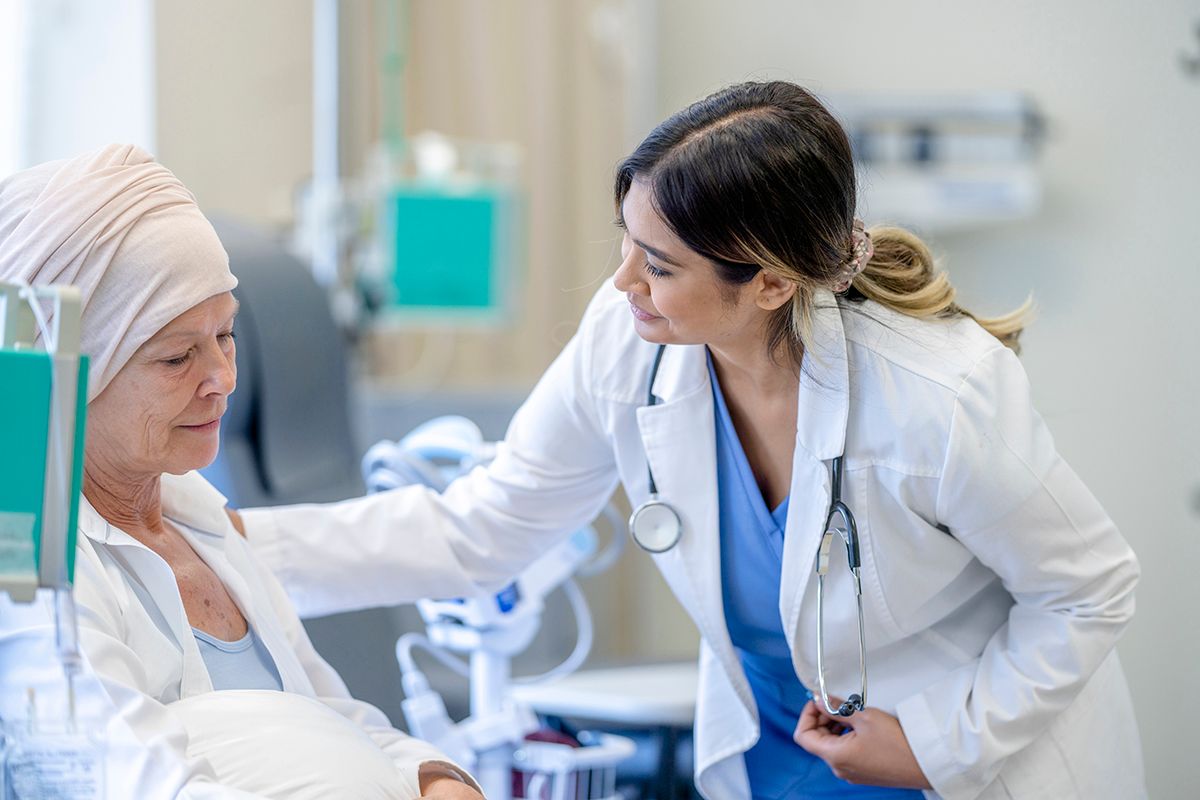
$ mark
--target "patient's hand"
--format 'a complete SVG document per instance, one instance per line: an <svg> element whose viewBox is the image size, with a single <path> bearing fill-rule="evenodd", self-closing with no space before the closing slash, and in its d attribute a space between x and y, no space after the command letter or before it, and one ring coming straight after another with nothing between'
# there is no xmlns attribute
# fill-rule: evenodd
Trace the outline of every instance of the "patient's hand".
<svg viewBox="0 0 1200 800"><path fill-rule="evenodd" d="M451 766L442 762L423 762L418 770L421 793L421 797L430 800L483 800L483 795L462 780Z"/></svg>
<svg viewBox="0 0 1200 800"><path fill-rule="evenodd" d="M448 777L437 777L427 782L422 781L422 798L429 800L483 800L483 796L469 785L456 778Z"/></svg>

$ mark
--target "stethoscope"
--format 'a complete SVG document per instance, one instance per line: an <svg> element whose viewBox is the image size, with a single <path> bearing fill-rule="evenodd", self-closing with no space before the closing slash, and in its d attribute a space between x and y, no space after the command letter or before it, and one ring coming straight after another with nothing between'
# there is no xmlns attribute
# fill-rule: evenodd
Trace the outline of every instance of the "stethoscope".
<svg viewBox="0 0 1200 800"><path fill-rule="evenodd" d="M841 497L843 470L843 455L832 459L832 482L831 501L814 566L817 578L817 667L820 696L827 714L846 717L865 708L867 694L867 679L865 657L865 628L860 574L860 557L857 528L853 514ZM824 664L823 583L830 564L830 554L835 536L841 538L845 545L848 565L852 574L857 602L860 666L860 691L835 708L830 701L826 687ZM664 553L675 547L682 537L683 527L680 516L670 504L660 499L651 467L647 459L649 497L634 510L629 521L630 534L638 546L651 553ZM650 370L647 405L652 407L658 403L653 387L666 345L659 345Z"/></svg>

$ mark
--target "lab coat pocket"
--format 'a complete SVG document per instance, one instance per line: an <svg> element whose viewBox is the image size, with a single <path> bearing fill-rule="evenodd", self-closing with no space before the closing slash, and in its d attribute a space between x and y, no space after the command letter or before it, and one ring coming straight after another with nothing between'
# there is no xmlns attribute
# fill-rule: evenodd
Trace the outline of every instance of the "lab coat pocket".
<svg viewBox="0 0 1200 800"><path fill-rule="evenodd" d="M966 585L977 582L970 569L973 556L944 529L933 522L936 497L936 479L873 465L861 471L862 478L851 483L857 515L863 562L863 591L886 636L885 642L896 641L928 628L954 610L961 602L960 593L968 597L976 590Z"/></svg>
<svg viewBox="0 0 1200 800"><path fill-rule="evenodd" d="M1074 783L1067 762L1052 733L1046 732L1032 743L1008 758L997 779L1011 797L1017 800L1066 800L1070 798L1082 798Z"/></svg>
<svg viewBox="0 0 1200 800"><path fill-rule="evenodd" d="M1129 693L1114 652L1101 666L1070 705L1052 721L1049 727L1029 745L1007 759L997 779L1016 800L1135 800L1146 797L1137 731L1123 723L1132 717Z"/></svg>
<svg viewBox="0 0 1200 800"><path fill-rule="evenodd" d="M1067 763L1078 797L1094 800L1143 800L1147 795L1141 752L1142 748L1137 726L1128 724L1135 716L1129 688L1115 650L1099 667L1070 706L1051 723L1048 734ZM1095 769L1096 764L1108 765L1108 769Z"/></svg>

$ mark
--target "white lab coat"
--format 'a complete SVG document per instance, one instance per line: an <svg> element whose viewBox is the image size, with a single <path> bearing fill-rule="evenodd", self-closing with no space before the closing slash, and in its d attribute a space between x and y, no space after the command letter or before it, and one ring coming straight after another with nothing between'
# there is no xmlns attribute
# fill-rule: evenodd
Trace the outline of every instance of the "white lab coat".
<svg viewBox="0 0 1200 800"><path fill-rule="evenodd" d="M871 705L897 715L933 790L931 798L1137 798L1145 795L1140 747L1130 696L1113 646L1133 612L1138 562L1110 519L1057 452L1043 421L1032 406L1026 376L1015 355L970 320L917 321L870 302L852 307L820 291L801 385L779 607L799 680L816 687L814 559L830 499L830 460L845 450L844 498L857 517L861 548ZM647 498L647 459L661 493L681 515L685 531L678 547L652 558L702 633L695 740L696 786L712 800L750 797L742 755L759 736L755 704L726 629L721 598L713 400L703 346L668 346L653 388L661 402L646 406L647 376L656 347L636 337L625 298L607 284L593 301L578 331L517 414L493 464L460 480L440 498L416 488L336 504L246 512L249 538L286 585L303 614L462 593L505 580L559 537L592 519L620 479L635 506ZM857 621L844 552L836 549L826 600L827 668L832 690L844 696L857 688Z"/></svg>
<svg viewBox="0 0 1200 800"><path fill-rule="evenodd" d="M86 501L81 499L75 585L82 649L89 669L80 684L83 715L107 730L109 796L136 798L249 798L257 796L218 784L210 764L187 754L188 732L172 711L171 702L212 692L213 685L189 624L171 566L149 548L103 519ZM189 543L219 577L274 660L285 691L315 698L360 727L385 753L397 768L402 789L413 797L419 796L418 767L426 761L445 762L445 756L432 746L396 731L378 709L352 698L336 672L315 652L284 590L231 525L223 510L226 500L195 472L184 476L162 476L163 516L179 523ZM46 635L52 611L46 602L24 607L6 602L0 605L0 687L12 715L12 696L22 697L25 685L39 682L56 690L62 679L53 668L53 636ZM133 591L135 581L149 593L154 607L145 607Z"/></svg>

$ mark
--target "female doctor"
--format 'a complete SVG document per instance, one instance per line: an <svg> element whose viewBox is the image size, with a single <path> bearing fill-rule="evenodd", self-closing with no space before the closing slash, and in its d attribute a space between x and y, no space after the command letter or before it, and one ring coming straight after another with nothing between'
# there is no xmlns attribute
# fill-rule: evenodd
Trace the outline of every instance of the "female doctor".
<svg viewBox="0 0 1200 800"><path fill-rule="evenodd" d="M694 104L660 124L618 168L615 199L624 236L620 269L593 299L578 330L515 417L493 464L467 475L440 496L415 487L338 504L243 512L247 536L308 613L463 594L502 583L563 535L592 520L620 480L636 510L630 525L702 633L696 725L696 784L706 798L894 797L999 798L1134 798L1144 795L1140 748L1131 702L1114 646L1132 614L1138 562L1109 518L1056 451L1014 352L1022 314L981 321L955 304L953 289L916 236L893 227L866 231L855 217L855 172L846 135L828 111L800 86L774 82L736 85Z"/></svg>

